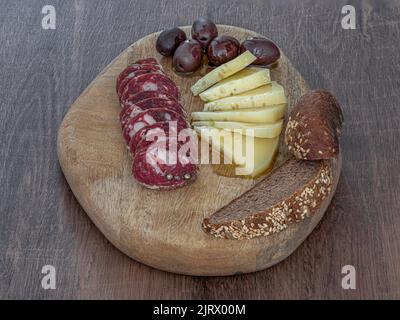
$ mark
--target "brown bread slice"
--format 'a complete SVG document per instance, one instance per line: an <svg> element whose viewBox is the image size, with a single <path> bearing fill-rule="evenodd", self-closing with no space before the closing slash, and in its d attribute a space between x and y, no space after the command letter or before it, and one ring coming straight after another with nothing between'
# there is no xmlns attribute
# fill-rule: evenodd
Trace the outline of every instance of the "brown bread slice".
<svg viewBox="0 0 400 320"><path fill-rule="evenodd" d="M261 236L265 236L282 231L291 224L302 220L314 213L329 194L331 190L333 179L330 161L304 161L293 159L289 159L282 165L274 170L270 174L251 189L216 212L209 218L204 220L203 227L205 231L218 238L243 240Z"/></svg>
<svg viewBox="0 0 400 320"><path fill-rule="evenodd" d="M339 151L339 141L338 136L341 130L343 121L343 116L341 108L333 95L327 91L319 90L310 91L303 95L293 109L289 116L285 134L285 142L288 146L288 149L293 153L296 158L306 160L313 160L328 159L336 156Z"/></svg>

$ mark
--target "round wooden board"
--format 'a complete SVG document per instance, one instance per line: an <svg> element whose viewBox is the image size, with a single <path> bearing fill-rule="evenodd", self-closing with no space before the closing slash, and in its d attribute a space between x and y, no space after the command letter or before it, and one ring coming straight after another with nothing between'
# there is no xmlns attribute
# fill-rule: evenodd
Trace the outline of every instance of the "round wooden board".
<svg viewBox="0 0 400 320"><path fill-rule="evenodd" d="M283 232L271 236L242 241L216 239L206 234L201 227L202 220L253 186L257 181L217 176L209 165L202 165L196 182L188 187L164 192L149 190L139 186L131 176L131 160L122 138L118 117L120 108L115 90L116 77L130 62L142 57L156 57L181 90L182 101L188 112L202 110L202 104L199 98L191 95L190 86L199 79L199 75L188 77L177 76L171 69L171 59L162 57L155 51L155 42L158 34L151 34L135 43L114 60L90 85L75 102L63 120L58 137L58 156L64 174L74 194L91 219L106 237L124 253L136 260L153 267L172 272L191 275L228 275L258 271L269 267L288 257L304 240L319 222L330 202L337 184L341 167L340 158L332 160L335 179L332 195L326 199L318 213L302 222L291 226ZM302 94L308 90L306 83L283 53L279 64L272 72L272 78L284 86L287 92L289 110ZM229 34L240 40L259 34L241 28L219 25L219 34ZM287 156L285 147L282 142L277 164L285 160ZM186 32L190 32L190 27L182 27Z"/></svg>

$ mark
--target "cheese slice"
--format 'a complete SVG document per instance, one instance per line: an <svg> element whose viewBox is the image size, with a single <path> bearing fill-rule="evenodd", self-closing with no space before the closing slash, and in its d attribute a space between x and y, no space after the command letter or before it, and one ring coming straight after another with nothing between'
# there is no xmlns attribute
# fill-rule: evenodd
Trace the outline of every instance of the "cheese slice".
<svg viewBox="0 0 400 320"><path fill-rule="evenodd" d="M206 103L204 107L204 111L219 111L239 109L254 108L280 104L286 103L287 101L284 91L284 88L276 82L272 80L271 84L266 85L246 92L238 95L227 97L217 100Z"/></svg>
<svg viewBox="0 0 400 320"><path fill-rule="evenodd" d="M281 120L271 124L260 124L239 122L221 121L196 121L191 124L196 128L202 126L213 127L219 129L223 129L229 131L237 132L243 135L250 135L255 137L264 138L273 138L279 136L282 130L283 120Z"/></svg>
<svg viewBox="0 0 400 320"><path fill-rule="evenodd" d="M231 132L210 127L194 127L194 129L203 141L207 141L212 147L214 152L217 152L213 154L212 163L215 164L219 164L220 159L220 155L223 154L224 163L229 164L236 163L234 164L245 165L245 160L240 158L238 155L235 155L233 145L241 145L242 141L242 136L238 133L234 134Z"/></svg>
<svg viewBox="0 0 400 320"><path fill-rule="evenodd" d="M257 59L250 51L246 51L234 59L218 67L207 74L199 80L193 85L191 89L192 93L196 96L202 92L216 83L240 71L249 65Z"/></svg>
<svg viewBox="0 0 400 320"><path fill-rule="evenodd" d="M267 170L273 165L279 146L279 136L271 139L261 138L255 138L254 141L253 149L246 148L246 164L237 168L236 172L238 175L242 175L254 177L258 176Z"/></svg>
<svg viewBox="0 0 400 320"><path fill-rule="evenodd" d="M250 67L243 70L221 81L210 88L203 92L199 95L202 100L206 102L215 100L230 96L236 95L259 87L267 84L271 83L270 70L265 68L254 67Z"/></svg>
<svg viewBox="0 0 400 320"><path fill-rule="evenodd" d="M262 123L274 123L283 118L285 113L286 108L286 104L277 105L260 108L253 108L227 111L215 112L192 112L192 119L195 121L232 121L239 122Z"/></svg>
<svg viewBox="0 0 400 320"><path fill-rule="evenodd" d="M202 139L207 139L213 148L216 148L224 153L224 159L230 158L236 166L236 175L243 176L257 177L271 167L275 158L279 145L279 136L271 139L263 138L256 138L213 128L209 127L197 127L195 129Z"/></svg>

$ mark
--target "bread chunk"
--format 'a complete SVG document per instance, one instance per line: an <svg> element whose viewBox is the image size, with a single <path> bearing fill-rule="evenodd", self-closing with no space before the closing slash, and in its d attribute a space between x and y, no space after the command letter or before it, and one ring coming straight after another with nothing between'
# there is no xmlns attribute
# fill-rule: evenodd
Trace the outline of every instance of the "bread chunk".
<svg viewBox="0 0 400 320"><path fill-rule="evenodd" d="M330 161L323 160L319 161L304 161L291 158L282 165L274 170L270 174L251 189L216 212L209 218L205 219L203 223L204 230L217 238L221 238L241 240L250 239L261 236L267 236L284 230L291 224L302 220L312 215L320 206L331 190L333 179Z"/></svg>
<svg viewBox="0 0 400 320"><path fill-rule="evenodd" d="M289 116L285 134L285 142L291 152L296 158L306 160L314 160L329 159L336 156L339 151L339 135L342 129L343 117L342 111L334 96L329 92L321 90L314 90L303 95L293 109Z"/></svg>

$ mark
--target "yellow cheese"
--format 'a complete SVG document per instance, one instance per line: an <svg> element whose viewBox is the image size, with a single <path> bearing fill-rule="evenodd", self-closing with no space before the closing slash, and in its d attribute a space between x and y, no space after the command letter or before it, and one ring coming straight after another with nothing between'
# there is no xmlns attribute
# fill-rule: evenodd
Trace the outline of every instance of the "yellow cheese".
<svg viewBox="0 0 400 320"><path fill-rule="evenodd" d="M279 147L279 136L271 139L263 138L256 138L226 131L208 127L196 127L195 129L202 139L207 139L214 149L220 150L224 155L224 159L230 159L236 166L236 174L238 175L256 177L268 169L272 165ZM225 163L229 163L227 160Z"/></svg>
<svg viewBox="0 0 400 320"><path fill-rule="evenodd" d="M221 81L210 88L203 92L199 95L202 100L207 102L242 93L259 87L267 84L271 83L270 74L270 70L265 68L251 67L243 70Z"/></svg>
<svg viewBox="0 0 400 320"><path fill-rule="evenodd" d="M272 166L279 146L279 136L271 139L259 138L255 138L253 148L251 152L247 146L246 162L245 165L238 167L236 173L239 175L243 175L247 176L256 177L261 174Z"/></svg>
<svg viewBox="0 0 400 320"><path fill-rule="evenodd" d="M239 122L262 123L274 123L283 118L285 113L286 108L286 104L277 105L260 108L255 108L226 111L216 112L192 112L192 119L195 121L235 121Z"/></svg>
<svg viewBox="0 0 400 320"><path fill-rule="evenodd" d="M227 131L209 127L194 127L196 133L200 136L203 141L207 141L213 148L213 152L218 152L213 154L212 163L215 164L219 164L220 156L223 153L224 164L230 164L234 163L237 164L245 164L244 160L242 160L234 154L234 150L233 146L238 144L242 142L242 137L239 133L233 134Z"/></svg>
<svg viewBox="0 0 400 320"><path fill-rule="evenodd" d="M287 101L284 91L284 88L276 82L272 81L271 84L266 85L244 93L234 96L224 98L206 103L204 107L204 111L219 111L239 109L254 108L280 104L286 103Z"/></svg>
<svg viewBox="0 0 400 320"><path fill-rule="evenodd" d="M202 92L216 83L240 71L249 65L257 59L250 51L246 51L234 59L218 67L207 74L199 80L193 85L191 89L192 93L196 96Z"/></svg>
<svg viewBox="0 0 400 320"><path fill-rule="evenodd" d="M237 132L243 135L250 135L255 137L264 138L273 138L279 136L282 130L283 120L281 120L271 124L260 124L239 122L219 121L197 121L192 123L195 128L203 126L212 127L219 129L223 129L227 131L232 131Z"/></svg>

